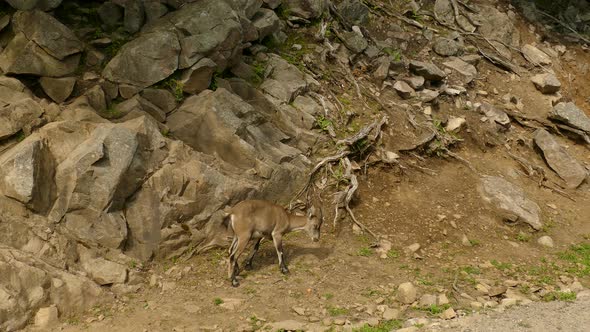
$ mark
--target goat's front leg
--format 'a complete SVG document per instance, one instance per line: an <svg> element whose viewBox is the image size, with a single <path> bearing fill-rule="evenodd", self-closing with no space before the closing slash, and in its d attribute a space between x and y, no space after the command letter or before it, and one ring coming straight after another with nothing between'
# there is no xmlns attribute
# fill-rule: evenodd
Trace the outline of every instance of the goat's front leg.
<svg viewBox="0 0 590 332"><path fill-rule="evenodd" d="M280 271L284 274L288 274L289 272L285 262L282 244L282 234L278 233L273 233L272 235L275 248L276 249L279 262Z"/></svg>
<svg viewBox="0 0 590 332"><path fill-rule="evenodd" d="M243 238L238 237L237 244L231 248L235 249L230 253L230 265L234 264L233 265L233 269L230 276L233 288L239 286L239 281L236 279L239 274L239 270L238 261L240 256L245 249L251 237Z"/></svg>
<svg viewBox="0 0 590 332"><path fill-rule="evenodd" d="M252 252L248 258L247 257L246 263L244 267L247 270L251 270L252 268L252 262L255 255L259 249L262 238L259 238L256 242Z"/></svg>

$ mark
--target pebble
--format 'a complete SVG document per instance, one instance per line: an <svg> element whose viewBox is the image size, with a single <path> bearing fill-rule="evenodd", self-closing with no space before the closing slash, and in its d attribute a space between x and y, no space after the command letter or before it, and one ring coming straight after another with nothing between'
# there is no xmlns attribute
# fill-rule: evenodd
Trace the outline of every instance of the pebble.
<svg viewBox="0 0 590 332"><path fill-rule="evenodd" d="M504 298L506 299L502 299L500 305L505 308L507 308L513 306L517 304L517 300L513 298Z"/></svg>
<svg viewBox="0 0 590 332"><path fill-rule="evenodd" d="M416 299L417 293L416 289L412 283L411 282L407 282L400 285L399 286L397 292L397 298L400 302L405 304L409 304L413 303Z"/></svg>
<svg viewBox="0 0 590 332"><path fill-rule="evenodd" d="M378 318L376 318L372 317L374 318L370 318L367 320L367 324L372 327L374 327L380 324L378 323L380 322Z"/></svg>
<svg viewBox="0 0 590 332"><path fill-rule="evenodd" d="M382 316L384 320L391 320L398 319L400 316L400 311L396 309L392 308L388 308L383 312L383 316Z"/></svg>
<svg viewBox="0 0 590 332"><path fill-rule="evenodd" d="M438 305L444 305L450 303L446 295L447 294L440 294L438 297Z"/></svg>
<svg viewBox="0 0 590 332"><path fill-rule="evenodd" d="M454 309L453 308L449 308L443 312L440 317L445 320L452 319L456 317L456 313Z"/></svg>
<svg viewBox="0 0 590 332"><path fill-rule="evenodd" d="M419 250L420 248L421 247L419 243L415 243L413 244L412 244L407 247L406 248L407 252L409 252L413 253Z"/></svg>
<svg viewBox="0 0 590 332"><path fill-rule="evenodd" d="M542 236L537 240L538 244L542 245L543 246L552 248L554 247L554 243L552 238L548 236Z"/></svg>
<svg viewBox="0 0 590 332"><path fill-rule="evenodd" d="M304 316L305 315L305 311L304 308L299 307L295 306L291 308L293 309L292 310L296 313L301 316Z"/></svg>

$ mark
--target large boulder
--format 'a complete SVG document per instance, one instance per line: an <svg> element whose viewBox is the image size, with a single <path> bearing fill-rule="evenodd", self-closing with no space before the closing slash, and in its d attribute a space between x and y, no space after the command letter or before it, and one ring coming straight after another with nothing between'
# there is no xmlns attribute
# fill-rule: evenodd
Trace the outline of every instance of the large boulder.
<svg viewBox="0 0 590 332"><path fill-rule="evenodd" d="M35 136L30 136L24 141L0 157L0 192L6 196L14 199L26 205L32 210L39 213L43 213L47 211L52 204L55 197L55 186L53 178L55 163L45 141Z"/></svg>
<svg viewBox="0 0 590 332"><path fill-rule="evenodd" d="M63 315L67 315L77 311L89 308L98 301L101 291L98 286L86 278L65 272L24 251L13 249L0 244L0 331L14 331L22 328L34 315L38 309L49 302L55 304L59 312Z"/></svg>
<svg viewBox="0 0 590 332"><path fill-rule="evenodd" d="M30 132L30 128L35 124L35 120L39 118L43 114L43 110L37 102L32 99L26 98L15 102L4 107L0 108L0 140L11 136L23 130Z"/></svg>
<svg viewBox="0 0 590 332"><path fill-rule="evenodd" d="M44 11L48 11L57 8L62 2L62 0L6 0L7 3L14 8L20 10L24 10L39 9Z"/></svg>
<svg viewBox="0 0 590 332"><path fill-rule="evenodd" d="M588 174L586 170L576 159L569 155L565 149L558 143L550 133L543 129L538 129L535 133L534 140L535 144L542 151L544 158L550 167L566 182L568 187L575 188L579 186L586 178Z"/></svg>
<svg viewBox="0 0 590 332"><path fill-rule="evenodd" d="M366 26L369 22L369 9L364 3L359 0L343 0L337 7L342 16L350 23L354 25L362 26Z"/></svg>
<svg viewBox="0 0 590 332"><path fill-rule="evenodd" d="M527 198L523 190L513 184L502 178L493 176L483 176L479 188L480 193L485 201L495 208L504 219L512 221L522 221L528 224L535 230L540 230L543 225L540 215L541 211L539 206L534 202Z"/></svg>
<svg viewBox="0 0 590 332"><path fill-rule="evenodd" d="M78 65L80 53L83 49L83 44L68 28L53 17L43 12L35 10L15 13L12 21L15 35L0 55L0 68L7 74L28 74L41 76L56 77L65 76L74 72Z"/></svg>
<svg viewBox="0 0 590 332"><path fill-rule="evenodd" d="M590 133L590 118L580 109L572 102L561 102L554 106L552 110L548 116L551 120L559 122L580 130L587 133Z"/></svg>
<svg viewBox="0 0 590 332"><path fill-rule="evenodd" d="M504 45L504 44L514 47L518 47L520 43L520 35L508 14L501 12L493 6L487 5L480 6L480 14L477 18L481 25L478 28L478 32L488 38L495 48L501 51L502 55L509 59L512 59L512 53L510 49Z"/></svg>
<svg viewBox="0 0 590 332"><path fill-rule="evenodd" d="M174 32L168 31L154 31L154 32L142 34L137 38L124 45L119 53L108 63L103 71L103 76L109 80L118 83L125 83L142 88L152 85L166 78L176 71L178 67L178 59L180 52L180 44L177 36Z"/></svg>
<svg viewBox="0 0 590 332"><path fill-rule="evenodd" d="M291 15L301 17L307 19L312 19L320 17L328 8L327 2L324 0L285 0L284 5Z"/></svg>

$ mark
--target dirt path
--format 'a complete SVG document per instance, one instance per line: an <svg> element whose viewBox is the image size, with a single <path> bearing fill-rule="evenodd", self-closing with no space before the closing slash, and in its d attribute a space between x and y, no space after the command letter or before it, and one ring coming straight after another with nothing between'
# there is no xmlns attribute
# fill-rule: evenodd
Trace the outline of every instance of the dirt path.
<svg viewBox="0 0 590 332"><path fill-rule="evenodd" d="M487 315L475 315L459 319L451 324L449 328L443 328L442 331L481 332L498 332L502 331L527 332L555 332L559 331L578 332L584 332L589 330L590 324L590 295L571 303L562 302L534 303L513 309L500 314L496 313Z"/></svg>

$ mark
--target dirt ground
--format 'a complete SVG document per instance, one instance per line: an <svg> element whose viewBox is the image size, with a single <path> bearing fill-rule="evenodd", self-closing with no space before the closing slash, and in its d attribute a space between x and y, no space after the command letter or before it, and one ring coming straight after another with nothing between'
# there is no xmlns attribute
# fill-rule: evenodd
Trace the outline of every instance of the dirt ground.
<svg viewBox="0 0 590 332"><path fill-rule="evenodd" d="M491 309L476 310L469 304L481 295L475 287L482 282L500 286L507 281L517 281L516 292L537 302L545 296L530 289L537 287L550 294L551 289L558 291L577 278L585 287L590 287L590 278L573 272L571 262L563 259L572 244L588 243L590 236L590 185L586 183L576 190L563 190L575 201L538 185L536 181L526 176L507 151L517 154L538 165L545 165L543 159L525 142L531 142L532 130L513 123L511 138L504 146L482 147L476 126L460 133L464 141L453 151L470 163L476 171L455 159L429 158L423 161L409 153L401 156L403 168L398 166L370 168L360 179L361 187L353 209L360 221L392 243L392 248L383 259L371 247L374 241L370 236L353 231L348 219L333 228L331 214L324 224L320 243L313 243L303 234L289 234L284 242L290 275L280 275L273 243L264 242L254 263L254 270L242 272L241 286L233 289L227 279L226 250L216 250L184 262L174 261L154 263L139 270L146 272L147 280L139 292L118 296L80 316L64 318L56 330L68 331L229 331L261 329L266 323L290 320L315 323L339 329L341 324L363 322L378 316L379 306L384 305L401 310L400 324L412 318L436 319L439 314L401 304L394 297L399 283L410 281L418 288L418 294L445 294L461 318L442 324L443 331L582 331L581 326L590 326L590 319L585 311L590 303L586 298L571 304L562 302L536 303L500 314ZM507 225L489 206L483 204L477 189L480 175L503 176L521 187L541 208L545 227L534 234L526 224ZM478 96L471 92L468 100L498 102L506 92L518 96L525 106L523 114L544 118L551 107L551 97L541 95L527 77L515 78L484 62L478 69L480 74L473 91L486 90L490 96ZM590 55L586 50L571 46L561 62L553 66L563 85L563 96L572 99L589 114L590 78L587 74ZM563 137L556 138L582 163L590 166L590 155L587 148ZM474 120L481 116L470 110L453 108L451 99L440 111ZM548 234L556 244L554 248L542 247L536 240ZM533 38L526 25L519 27L524 40ZM407 247L417 242L421 247L415 252L408 251ZM556 175L546 168L549 179L561 183ZM575 321L574 325L558 325L563 321Z"/></svg>

